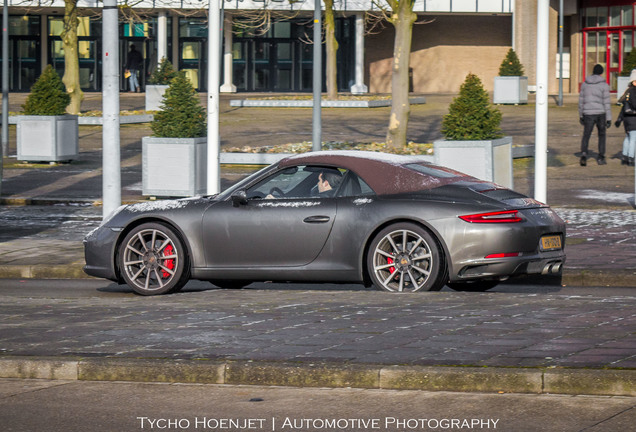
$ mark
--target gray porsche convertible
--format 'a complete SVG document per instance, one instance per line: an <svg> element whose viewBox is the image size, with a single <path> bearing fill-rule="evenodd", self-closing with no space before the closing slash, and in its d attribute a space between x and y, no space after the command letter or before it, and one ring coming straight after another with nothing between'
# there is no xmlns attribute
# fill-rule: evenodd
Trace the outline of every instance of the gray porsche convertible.
<svg viewBox="0 0 636 432"><path fill-rule="evenodd" d="M507 279L530 276L559 284L564 260L565 224L548 206L511 190L425 161L418 157L354 151L308 152L287 158L252 175L218 195L140 203L121 207L84 239L87 274L127 284L138 294L153 295L178 291L191 279L206 280L222 288L240 288L256 281L359 283L392 292L438 291L445 285L457 290L484 291Z"/></svg>

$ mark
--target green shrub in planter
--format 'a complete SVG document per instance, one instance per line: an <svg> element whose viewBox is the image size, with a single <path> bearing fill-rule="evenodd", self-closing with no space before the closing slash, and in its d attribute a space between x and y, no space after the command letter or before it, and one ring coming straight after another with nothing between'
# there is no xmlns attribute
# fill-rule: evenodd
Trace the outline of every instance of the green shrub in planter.
<svg viewBox="0 0 636 432"><path fill-rule="evenodd" d="M167 58L163 57L160 62L158 66L148 79L148 84L155 85L169 85L172 79L176 77L178 73L174 69L171 63Z"/></svg>
<svg viewBox="0 0 636 432"><path fill-rule="evenodd" d="M183 72L179 72L176 77L171 80L169 87L166 91L159 111L155 115L151 127L154 136L158 137L181 138L193 138L206 136L207 132L207 118L206 111L201 105L196 92L192 85Z"/></svg>
<svg viewBox="0 0 636 432"><path fill-rule="evenodd" d="M633 69L636 69L636 49L632 49L628 55L624 60L623 64L623 68L619 74L619 76L624 76L629 77Z"/></svg>
<svg viewBox="0 0 636 432"><path fill-rule="evenodd" d="M511 47L506 56L502 62L500 66L499 72L499 76L524 76L524 69L515 51Z"/></svg>
<svg viewBox="0 0 636 432"><path fill-rule="evenodd" d="M502 115L498 109L490 104L488 94L484 89L481 80L475 74L469 74L462 85L459 94L450 105L448 114L444 116L441 133L449 140L489 140L499 138L503 136L500 126Z"/></svg>
<svg viewBox="0 0 636 432"><path fill-rule="evenodd" d="M64 115L66 108L70 103L70 96L67 92L64 84L52 65L48 65L42 73L31 89L31 93L27 98L25 103L22 107L25 115L36 115L51 116Z"/></svg>

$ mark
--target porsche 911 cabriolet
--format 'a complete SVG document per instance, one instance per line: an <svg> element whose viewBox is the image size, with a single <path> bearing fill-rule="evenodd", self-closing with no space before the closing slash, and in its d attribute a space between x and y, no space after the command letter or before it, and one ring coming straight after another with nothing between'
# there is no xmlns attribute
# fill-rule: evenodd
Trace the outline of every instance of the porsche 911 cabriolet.
<svg viewBox="0 0 636 432"><path fill-rule="evenodd" d="M565 225L556 213L546 205L512 190L427 162L418 157L354 151L328 151L307 153L286 158L246 178L218 195L140 203L122 206L85 238L85 273L127 284L139 295L155 295L178 291L191 279L206 280L222 288L240 288L257 281L359 283L392 292L436 291L445 286L458 290L484 291L510 278L533 277L559 284L564 262Z"/></svg>

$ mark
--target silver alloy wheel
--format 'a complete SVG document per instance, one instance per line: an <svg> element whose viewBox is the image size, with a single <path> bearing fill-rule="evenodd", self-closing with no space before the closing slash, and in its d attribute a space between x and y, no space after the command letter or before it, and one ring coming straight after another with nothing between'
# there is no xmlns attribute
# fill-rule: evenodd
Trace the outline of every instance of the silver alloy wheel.
<svg viewBox="0 0 636 432"><path fill-rule="evenodd" d="M180 249L173 239L164 230L152 227L139 230L127 238L122 255L122 266L128 283L138 292L145 294L152 294L171 290L175 280L180 278L179 270L181 258L178 253Z"/></svg>
<svg viewBox="0 0 636 432"><path fill-rule="evenodd" d="M372 270L376 280L384 290L396 292L413 292L418 291L425 287L433 275L434 270L438 263L429 243L423 236L411 229L402 228L391 231L382 237L376 245L372 253Z"/></svg>

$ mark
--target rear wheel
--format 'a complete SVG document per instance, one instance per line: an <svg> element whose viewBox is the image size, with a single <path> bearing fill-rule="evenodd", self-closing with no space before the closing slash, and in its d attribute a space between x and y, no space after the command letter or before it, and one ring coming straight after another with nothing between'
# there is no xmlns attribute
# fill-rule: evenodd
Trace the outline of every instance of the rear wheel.
<svg viewBox="0 0 636 432"><path fill-rule="evenodd" d="M408 223L399 223L388 227L383 230L375 237L370 246L367 258L367 266L372 282L378 289L395 292L438 291L444 286L446 272L442 254L436 241L430 233L416 224Z"/></svg>
<svg viewBox="0 0 636 432"><path fill-rule="evenodd" d="M118 258L118 264L125 282L137 293L141 295L156 295L179 291L188 280L189 275L187 269L187 258L183 244L175 232L167 226L159 223L147 223L134 228L125 238L120 247Z"/></svg>

